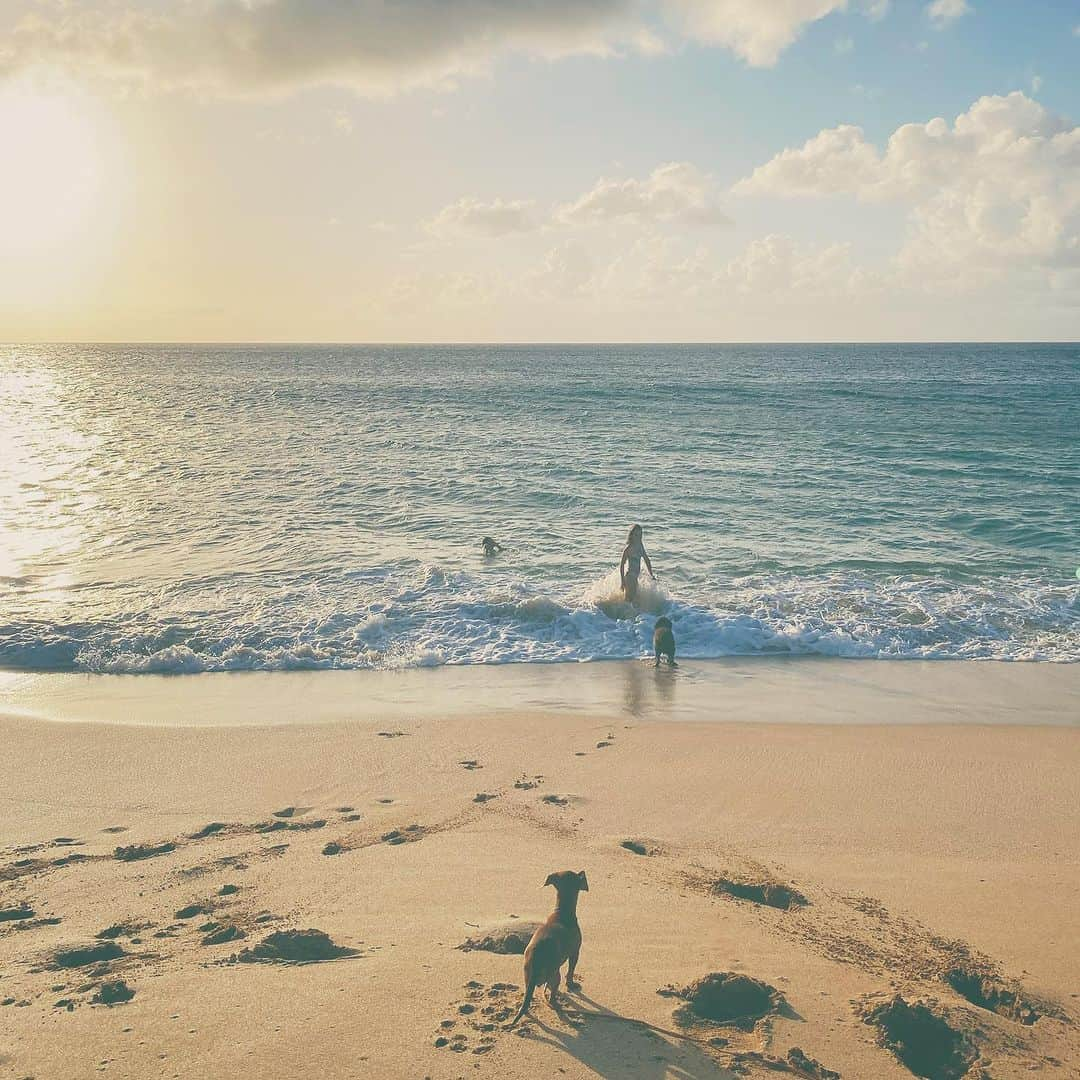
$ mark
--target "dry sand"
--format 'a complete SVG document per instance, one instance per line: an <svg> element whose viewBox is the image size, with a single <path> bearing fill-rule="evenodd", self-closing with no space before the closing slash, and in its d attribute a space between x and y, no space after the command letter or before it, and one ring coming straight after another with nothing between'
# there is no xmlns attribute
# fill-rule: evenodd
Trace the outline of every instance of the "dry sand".
<svg viewBox="0 0 1080 1080"><path fill-rule="evenodd" d="M1080 669L1046 665L731 662L687 665L676 674L631 664L423 673L172 678L4 677L0 687L0 949L0 1077L590 1077L688 1080L695 1077L817 1075L792 1048L848 1079L912 1076L893 1049L930 1077L1080 1077ZM547 874L585 868L592 889L580 899L582 989L557 1016L542 999L514 1033L501 1029L520 1001L521 956L458 948L466 939L497 939L551 910ZM739 1010L761 1004L766 1016L710 1025L667 988L684 988L712 972L750 977L717 981ZM320 930L327 940L281 932Z"/></svg>

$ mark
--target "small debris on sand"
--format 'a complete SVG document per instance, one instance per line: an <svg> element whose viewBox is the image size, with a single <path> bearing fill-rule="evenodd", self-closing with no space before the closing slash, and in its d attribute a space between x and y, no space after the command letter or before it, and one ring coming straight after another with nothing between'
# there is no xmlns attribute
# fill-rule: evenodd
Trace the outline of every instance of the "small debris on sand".
<svg viewBox="0 0 1080 1080"><path fill-rule="evenodd" d="M202 945L207 946L212 946L226 943L231 941L243 939L246 935L240 928L230 924L216 929L203 938Z"/></svg>
<svg viewBox="0 0 1080 1080"><path fill-rule="evenodd" d="M522 955L540 923L519 921L512 925L491 927L468 939L457 947L463 951L477 950L506 955Z"/></svg>
<svg viewBox="0 0 1080 1080"><path fill-rule="evenodd" d="M177 910L174 914L174 918L180 920L185 920L193 918L199 915L210 914L213 909L213 904L207 901L202 902L197 902Z"/></svg>
<svg viewBox="0 0 1080 1080"><path fill-rule="evenodd" d="M498 797L498 794L480 792L475 795L473 801L475 803L485 803Z"/></svg>
<svg viewBox="0 0 1080 1080"><path fill-rule="evenodd" d="M111 1006L130 1001L135 995L135 991L122 980L117 980L104 983L100 986L97 993L91 1000L91 1004L100 1004Z"/></svg>
<svg viewBox="0 0 1080 1080"><path fill-rule="evenodd" d="M116 959L125 955L123 948L114 942L107 941L100 944L76 947L57 951L54 955L54 966L58 968L73 968L87 966Z"/></svg>
<svg viewBox="0 0 1080 1080"><path fill-rule="evenodd" d="M165 842L158 845L134 845L117 847L114 852L115 859L122 861L137 861L169 853L176 849L176 844L172 842Z"/></svg>
<svg viewBox="0 0 1080 1080"><path fill-rule="evenodd" d="M126 922L112 925L97 933L95 937L100 940L112 940L118 937L131 937L137 934L142 930L149 928L151 924L143 923Z"/></svg>
<svg viewBox="0 0 1080 1080"><path fill-rule="evenodd" d="M190 834L190 839L202 839L221 831L227 827L226 823L214 821L209 823L194 833Z"/></svg>
<svg viewBox="0 0 1080 1080"><path fill-rule="evenodd" d="M637 855L645 856L649 854L647 847L639 841L628 839L621 842L621 847Z"/></svg>
<svg viewBox="0 0 1080 1080"><path fill-rule="evenodd" d="M727 878L719 878L712 886L713 894L724 895L783 910L788 910L808 905L807 899L795 889L778 882L766 880L758 881L738 880Z"/></svg>
<svg viewBox="0 0 1080 1080"><path fill-rule="evenodd" d="M332 856L340 854L344 849L340 843L332 841L328 843L323 847L322 852L323 856Z"/></svg>

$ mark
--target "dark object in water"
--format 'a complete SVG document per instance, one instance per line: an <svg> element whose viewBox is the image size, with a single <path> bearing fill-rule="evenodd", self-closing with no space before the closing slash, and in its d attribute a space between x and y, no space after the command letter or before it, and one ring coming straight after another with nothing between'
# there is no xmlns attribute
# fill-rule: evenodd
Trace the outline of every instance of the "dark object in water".
<svg viewBox="0 0 1080 1080"><path fill-rule="evenodd" d="M659 667L661 656L665 656L670 666L676 667L675 657L676 647L671 620L664 616L660 616L654 626L653 643L655 659L655 666Z"/></svg>

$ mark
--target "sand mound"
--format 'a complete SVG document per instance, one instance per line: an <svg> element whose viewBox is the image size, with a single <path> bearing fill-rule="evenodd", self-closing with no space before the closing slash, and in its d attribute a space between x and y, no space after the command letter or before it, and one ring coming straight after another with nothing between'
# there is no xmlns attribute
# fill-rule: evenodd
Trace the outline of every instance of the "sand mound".
<svg viewBox="0 0 1080 1080"><path fill-rule="evenodd" d="M729 1024L752 1027L756 1021L779 1010L783 1002L782 994L772 986L748 976L736 973L723 972L709 974L681 989L666 987L657 992L665 996L673 996L682 999L687 1004L676 1011L675 1020L684 1026L703 1021L719 1024Z"/></svg>
<svg viewBox="0 0 1080 1080"><path fill-rule="evenodd" d="M887 1002L868 1009L863 1015L865 1022L878 1028L878 1043L888 1049L916 1076L934 1080L957 1080L966 1074L978 1055L967 1036L950 1025L940 1007L920 1002L911 1003L898 994Z"/></svg>
<svg viewBox="0 0 1080 1080"><path fill-rule="evenodd" d="M507 955L522 955L535 932L541 924L537 922L516 921L511 924L489 928L463 942L458 948L464 951L478 950Z"/></svg>
<svg viewBox="0 0 1080 1080"><path fill-rule="evenodd" d="M1034 1003L1024 997L1019 986L1009 987L991 973L978 971L968 967L956 967L944 974L944 981L960 995L974 1005L1025 1025L1033 1025L1044 1014Z"/></svg>
<svg viewBox="0 0 1080 1080"><path fill-rule="evenodd" d="M110 940L120 937L132 937L144 929L148 929L151 924L145 923L124 922L112 925L98 932L95 937L100 940Z"/></svg>
<svg viewBox="0 0 1080 1080"><path fill-rule="evenodd" d="M209 823L194 833L190 834L190 839L201 839L210 836L227 828L227 823L215 821Z"/></svg>
<svg viewBox="0 0 1080 1080"><path fill-rule="evenodd" d="M255 962L301 964L321 962L356 955L358 950L336 945L328 935L317 929L287 930L274 932L250 949L245 949L235 958L240 962Z"/></svg>
<svg viewBox="0 0 1080 1080"><path fill-rule="evenodd" d="M59 950L54 954L54 965L59 968L73 968L86 966L119 958L125 955L123 948L114 942L106 941L98 944Z"/></svg>
<svg viewBox="0 0 1080 1080"><path fill-rule="evenodd" d="M101 1004L110 1006L127 1002L135 996L135 991L121 980L104 983L100 986L97 993L91 1000L91 1004Z"/></svg>
<svg viewBox="0 0 1080 1080"><path fill-rule="evenodd" d="M114 852L115 858L121 861L135 861L153 857L171 852L176 849L175 843L166 842L158 845L133 845L117 847Z"/></svg>
<svg viewBox="0 0 1080 1080"><path fill-rule="evenodd" d="M795 889L777 882L768 880L739 880L720 877L712 886L713 894L726 895L783 910L789 910L807 905L807 899Z"/></svg>

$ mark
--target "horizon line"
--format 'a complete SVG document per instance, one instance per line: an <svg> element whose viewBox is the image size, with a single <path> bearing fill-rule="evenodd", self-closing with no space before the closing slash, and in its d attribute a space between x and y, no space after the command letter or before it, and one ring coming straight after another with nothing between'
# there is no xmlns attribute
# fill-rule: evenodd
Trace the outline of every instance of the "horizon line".
<svg viewBox="0 0 1080 1080"><path fill-rule="evenodd" d="M679 346L872 345L1080 345L1080 339L984 339L935 339L768 339L723 340L709 339L660 340L523 340L313 340L291 339L70 339L12 340L0 342L0 347L45 346L256 346L387 347L525 347Z"/></svg>

